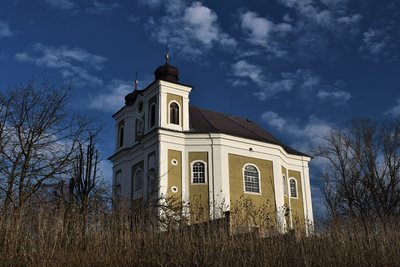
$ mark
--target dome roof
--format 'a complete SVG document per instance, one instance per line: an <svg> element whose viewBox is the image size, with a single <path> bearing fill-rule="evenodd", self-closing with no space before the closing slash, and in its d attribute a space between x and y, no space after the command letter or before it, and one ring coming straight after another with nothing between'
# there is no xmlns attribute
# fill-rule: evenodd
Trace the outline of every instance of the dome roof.
<svg viewBox="0 0 400 267"><path fill-rule="evenodd" d="M125 103L128 107L129 106L133 105L138 95L138 90L136 90L130 93L125 96Z"/></svg>
<svg viewBox="0 0 400 267"><path fill-rule="evenodd" d="M171 65L167 62L164 65L160 66L154 71L154 75L156 80L164 80L174 82L178 82L179 80L179 72L177 68Z"/></svg>

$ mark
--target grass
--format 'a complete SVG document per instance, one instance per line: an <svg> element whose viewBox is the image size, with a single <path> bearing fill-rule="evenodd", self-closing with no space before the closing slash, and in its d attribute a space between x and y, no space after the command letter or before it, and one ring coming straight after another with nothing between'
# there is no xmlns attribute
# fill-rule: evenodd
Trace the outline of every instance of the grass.
<svg viewBox="0 0 400 267"><path fill-rule="evenodd" d="M400 257L400 237L399 224L395 221L388 222L384 231L378 225L363 227L356 223L339 223L329 226L308 237L296 237L291 234L272 234L267 238L262 238L258 235L250 233L230 236L222 223L218 226L205 223L196 227L182 227L160 233L140 216L133 216L126 212L112 213L104 209L88 215L87 224L82 226L82 216L47 204L39 207L27 209L13 214L1 215L0 220L0 265L5 266L396 266Z"/></svg>

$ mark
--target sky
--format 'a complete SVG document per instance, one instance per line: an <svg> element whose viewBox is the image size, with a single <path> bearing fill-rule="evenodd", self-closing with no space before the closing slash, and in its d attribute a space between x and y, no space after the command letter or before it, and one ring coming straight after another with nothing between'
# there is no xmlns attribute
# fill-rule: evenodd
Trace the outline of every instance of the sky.
<svg viewBox="0 0 400 267"><path fill-rule="evenodd" d="M330 129L343 127L351 118L391 119L400 117L400 1L390 0L231 0L227 1L135 0L1 0L0 5L0 90L5 91L30 79L46 80L55 85L73 81L71 111L86 115L102 126L99 148L103 156L102 171L106 179L111 180L111 163L105 159L114 152L114 123L111 115L124 105L124 96L133 90L133 81L137 78L141 89L154 80L153 71L165 62L165 46L169 47L170 63L180 69L180 82L194 86L190 99L191 105L248 118L256 122L285 143L305 153L311 154L312 148L320 144ZM315 158L311 161L311 171L313 202L316 217L323 217L326 213L318 183L319 176L325 165L323 159Z"/></svg>

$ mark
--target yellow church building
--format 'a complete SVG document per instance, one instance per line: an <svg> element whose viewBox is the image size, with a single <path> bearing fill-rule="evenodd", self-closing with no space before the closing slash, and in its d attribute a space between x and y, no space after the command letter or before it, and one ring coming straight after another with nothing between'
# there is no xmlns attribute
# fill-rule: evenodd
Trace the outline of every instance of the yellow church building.
<svg viewBox="0 0 400 267"><path fill-rule="evenodd" d="M166 63L155 70L155 80L143 90L136 89L125 97L125 106L113 115L116 123L116 132L115 153L109 158L113 165L113 186L115 199L127 198L130 202L173 199L179 203L182 213L190 223L222 218L229 212L232 222L241 216L253 227L276 227L281 233L299 226L312 226L313 216L310 185L309 166L310 157L287 146L252 121L245 119L195 107L189 105L191 86L179 82L179 72L177 68L169 64L167 54ZM203 215L196 216L200 206Z"/></svg>

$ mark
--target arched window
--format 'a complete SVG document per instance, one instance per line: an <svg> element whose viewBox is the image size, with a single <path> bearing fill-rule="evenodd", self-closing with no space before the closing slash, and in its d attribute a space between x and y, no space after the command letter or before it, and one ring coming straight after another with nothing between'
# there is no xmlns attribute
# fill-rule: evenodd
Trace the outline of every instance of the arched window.
<svg viewBox="0 0 400 267"><path fill-rule="evenodd" d="M192 164L192 183L206 183L205 169L205 165L203 162L197 161Z"/></svg>
<svg viewBox="0 0 400 267"><path fill-rule="evenodd" d="M140 168L135 171L134 180L134 192L138 191L142 189L143 179L143 173L142 168L141 170Z"/></svg>
<svg viewBox="0 0 400 267"><path fill-rule="evenodd" d="M118 170L115 175L114 189L115 197L117 200L120 197L121 193L121 183L122 171L120 170Z"/></svg>
<svg viewBox="0 0 400 267"><path fill-rule="evenodd" d="M119 125L118 134L118 146L119 148L123 146L124 138L124 125L122 124Z"/></svg>
<svg viewBox="0 0 400 267"><path fill-rule="evenodd" d="M287 180L285 175L284 174L282 178L283 180L283 190L285 195L288 195L288 191Z"/></svg>
<svg viewBox="0 0 400 267"><path fill-rule="evenodd" d="M179 125L179 107L177 103L173 102L170 105L169 110L170 108L170 122L171 124L175 124Z"/></svg>
<svg viewBox="0 0 400 267"><path fill-rule="evenodd" d="M290 196L294 198L297 198L297 182L295 178L290 178L289 182L290 188Z"/></svg>
<svg viewBox="0 0 400 267"><path fill-rule="evenodd" d="M244 186L245 192L258 193L260 193L260 185L259 172L257 168L253 165L246 165L244 168L243 172Z"/></svg>
<svg viewBox="0 0 400 267"><path fill-rule="evenodd" d="M149 119L150 123L149 128L153 127L155 126L156 114L156 106L153 102L153 104L151 104L150 109L150 121Z"/></svg>

